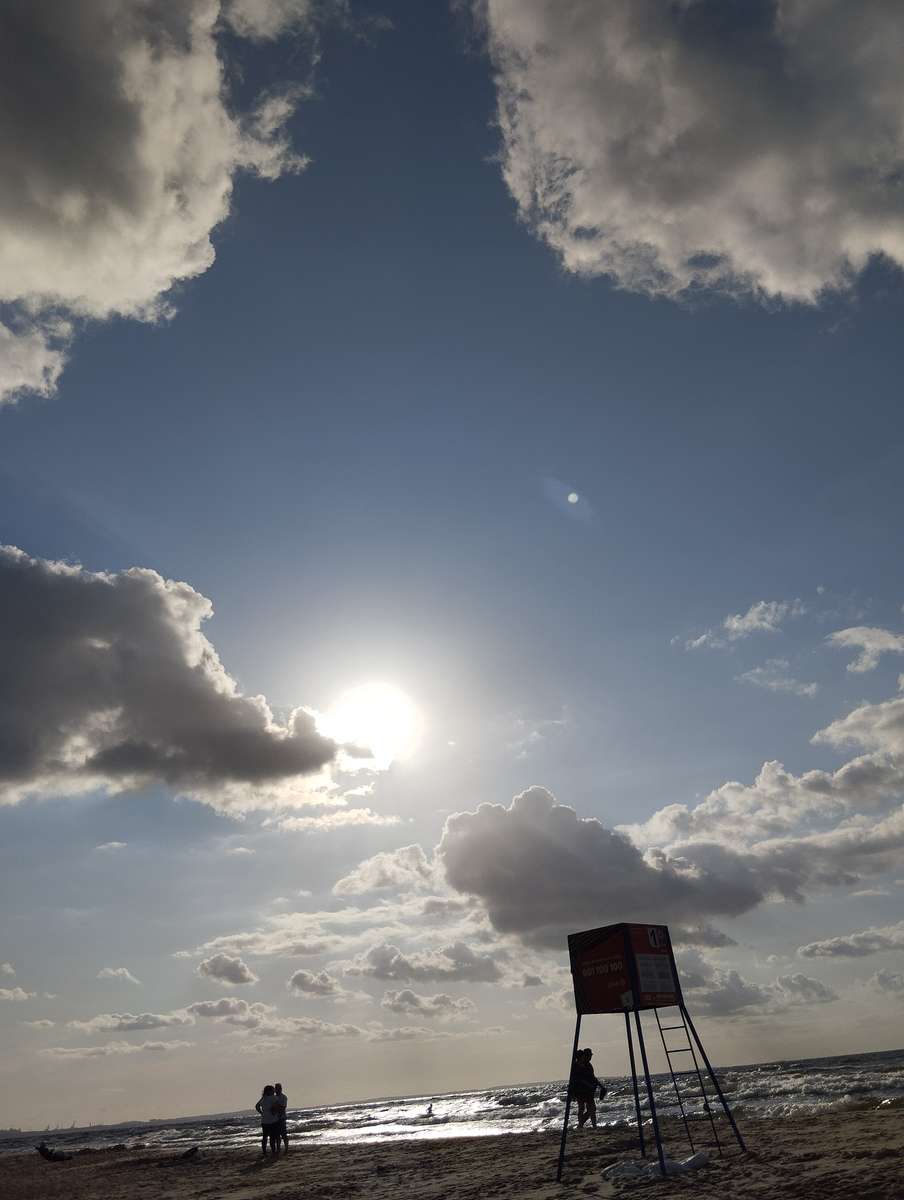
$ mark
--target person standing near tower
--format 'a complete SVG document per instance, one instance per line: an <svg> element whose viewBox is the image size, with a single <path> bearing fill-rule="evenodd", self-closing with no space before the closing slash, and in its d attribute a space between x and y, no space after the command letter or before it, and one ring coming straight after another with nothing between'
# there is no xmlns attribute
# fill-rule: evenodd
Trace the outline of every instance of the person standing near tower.
<svg viewBox="0 0 904 1200"><path fill-rule="evenodd" d="M279 1127L278 1136L281 1140L283 1144L285 1153L288 1153L289 1144L288 1142L286 1118L287 1106L287 1097L283 1090L281 1083L275 1083L275 1098L276 1106L279 1112Z"/></svg>

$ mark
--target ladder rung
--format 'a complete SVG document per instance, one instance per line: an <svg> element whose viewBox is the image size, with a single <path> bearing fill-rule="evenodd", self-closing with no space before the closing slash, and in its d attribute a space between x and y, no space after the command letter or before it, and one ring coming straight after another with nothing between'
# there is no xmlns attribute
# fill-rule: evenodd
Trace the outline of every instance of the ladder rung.
<svg viewBox="0 0 904 1200"><path fill-rule="evenodd" d="M671 1049L666 1048L666 1054L668 1055L686 1052L692 1052L692 1047L689 1046L687 1047Z"/></svg>
<svg viewBox="0 0 904 1200"><path fill-rule="evenodd" d="M664 1031L680 1029L685 1029L685 1025L677 1025L675 1026L666 1026L660 1028Z"/></svg>

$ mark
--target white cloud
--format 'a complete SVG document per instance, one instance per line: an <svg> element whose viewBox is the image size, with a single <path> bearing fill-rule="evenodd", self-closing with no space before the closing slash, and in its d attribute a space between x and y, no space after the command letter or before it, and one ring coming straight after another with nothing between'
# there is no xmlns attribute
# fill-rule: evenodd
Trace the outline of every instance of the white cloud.
<svg viewBox="0 0 904 1200"><path fill-rule="evenodd" d="M429 1041L456 1036L446 1031L438 1031L434 1029L412 1026L388 1027L370 1026L368 1032L368 1040L374 1042L423 1041ZM486 1030L485 1034L489 1035L494 1031Z"/></svg>
<svg viewBox="0 0 904 1200"><path fill-rule="evenodd" d="M497 982L503 979L499 964L494 956L477 952L462 942L456 942L437 950L419 951L404 953L396 946L384 943L375 945L350 962L342 964L345 975L369 977L385 981L450 982Z"/></svg>
<svg viewBox="0 0 904 1200"><path fill-rule="evenodd" d="M6 988L0 987L0 1000L16 1002L23 1002L34 997L36 993L27 991L18 986L11 988Z"/></svg>
<svg viewBox="0 0 904 1200"><path fill-rule="evenodd" d="M666 805L641 824L620 827L639 847L683 845L690 841L714 840L736 847L740 843L748 847L764 839L836 822L856 813L881 813L897 808L904 785L904 767L881 756L860 756L833 772L813 769L798 776L786 770L781 762L765 762L752 785L731 781L721 785L693 808L680 804Z"/></svg>
<svg viewBox="0 0 904 1200"><path fill-rule="evenodd" d="M35 1029L47 1029L55 1027L55 1021L46 1018L29 1021L23 1021L22 1024Z"/></svg>
<svg viewBox="0 0 904 1200"><path fill-rule="evenodd" d="M232 29L240 36L256 40L271 40L294 28L302 29L309 25L315 14L316 6L314 0L226 0L223 7L224 15Z"/></svg>
<svg viewBox="0 0 904 1200"><path fill-rule="evenodd" d="M329 812L317 816L289 817L280 820L279 827L283 831L306 832L323 832L341 828L368 826L392 826L400 823L399 816L379 814L368 808L337 808Z"/></svg>
<svg viewBox="0 0 904 1200"><path fill-rule="evenodd" d="M139 0L118 0L112 20L109 0L80 0L77 5L60 5L51 0L33 0L17 7L14 36L6 36L1 70L6 83L0 135L4 187L0 205L0 303L12 305L12 317L0 330L0 400L13 400L24 392L52 393L63 367L75 322L121 316L151 322L173 315L175 285L204 273L214 261L213 232L229 215L235 178L242 171L267 179L302 170L307 160L293 150L285 127L306 87L279 86L242 107L230 92L221 35L228 24L237 36L261 39L309 26L312 5L291 0L187 0L149 5ZM40 104L34 104L33 79L42 79Z"/></svg>
<svg viewBox="0 0 904 1200"><path fill-rule="evenodd" d="M818 691L818 684L811 682L801 682L790 675L790 665L787 659L775 658L767 660L764 665L753 668L738 675L737 680L774 692L782 692L800 696L813 697Z"/></svg>
<svg viewBox="0 0 904 1200"><path fill-rule="evenodd" d="M95 850L106 852L114 852L126 848L127 844L126 842L118 841L111 841L96 845Z"/></svg>
<svg viewBox="0 0 904 1200"><path fill-rule="evenodd" d="M54 393L66 362L66 347L70 330L68 325L54 327L51 323L25 323L20 332L0 323L0 404L16 402L22 396L29 393L47 397Z"/></svg>
<svg viewBox="0 0 904 1200"><path fill-rule="evenodd" d="M895 924L882 927L873 927L847 934L815 941L802 946L797 950L800 956L809 958L822 957L862 957L886 951L904 949L904 920Z"/></svg>
<svg viewBox="0 0 904 1200"><path fill-rule="evenodd" d="M0 766L0 803L14 803L31 794L61 794L100 788L113 792L159 782L225 812L241 812L260 806L293 807L310 801L300 783L331 762L337 747L317 733L312 715L299 707L278 723L263 697L243 695L200 628L212 612L212 603L185 583L166 580L152 570L135 568L117 573L92 573L79 566L33 559L13 548L0 549L0 581L5 599L5 617L0 634L0 655L7 667L0 685L0 739L13 748ZM30 636L35 612L40 612L41 638ZM110 841L98 848L113 852L126 843Z"/></svg>
<svg viewBox="0 0 904 1200"><path fill-rule="evenodd" d="M166 1042L154 1041L146 1041L142 1043L131 1043L123 1041L116 1041L100 1045L76 1047L50 1047L38 1051L39 1055L50 1058L76 1060L94 1057L102 1057L145 1053L156 1054L171 1052L191 1047L191 1042L175 1040Z"/></svg>
<svg viewBox="0 0 904 1200"><path fill-rule="evenodd" d="M869 986L885 995L891 994L904 998L904 974L890 971L886 969L882 969L871 976L867 982Z"/></svg>
<svg viewBox="0 0 904 1200"><path fill-rule="evenodd" d="M287 988L293 992L319 997L334 997L340 995L343 990L338 980L332 976L325 970L315 973L300 968L287 981Z"/></svg>
<svg viewBox="0 0 904 1200"><path fill-rule="evenodd" d="M255 854L255 850L244 846L239 846L237 847L226 849L226 854L230 856L250 856Z"/></svg>
<svg viewBox="0 0 904 1200"><path fill-rule="evenodd" d="M263 928L226 934L210 940L197 948L196 953L218 953L289 957L312 956L334 951L348 950L359 944L372 941L375 936L403 935L407 927L408 907L381 902L366 909L347 907L331 911L276 913L267 918ZM189 957L191 952L179 952Z"/></svg>
<svg viewBox="0 0 904 1200"><path fill-rule="evenodd" d="M799 973L778 976L773 985L773 994L780 1005L827 1003L837 1000L837 994L823 982Z"/></svg>
<svg viewBox="0 0 904 1200"><path fill-rule="evenodd" d="M830 645L844 649L860 649L860 654L846 666L849 672L862 673L872 670L878 666L882 654L904 654L904 635L879 628L861 626L844 629L833 633L827 639Z"/></svg>
<svg viewBox="0 0 904 1200"><path fill-rule="evenodd" d="M534 1005L537 1010L546 1011L574 1013L575 1009L574 993L572 987L567 987L546 994L539 998Z"/></svg>
<svg viewBox="0 0 904 1200"><path fill-rule="evenodd" d="M844 717L833 722L814 736L813 741L818 744L827 744L837 747L856 745L889 756L892 761L904 760L904 696L873 704L863 704Z"/></svg>
<svg viewBox="0 0 904 1200"><path fill-rule="evenodd" d="M132 984L141 986L141 981L137 978L125 967L105 967L100 970L97 975L97 979L119 979Z"/></svg>
<svg viewBox="0 0 904 1200"><path fill-rule="evenodd" d="M280 1039L301 1037L306 1040L321 1038L366 1038L368 1033L362 1028L350 1023L335 1023L308 1016L283 1018L274 1016L262 1023L254 1032L253 1037Z"/></svg>
<svg viewBox="0 0 904 1200"><path fill-rule="evenodd" d="M709 629L702 634L684 641L685 650L693 650L705 648L723 649L736 642L757 634L777 634L786 620L802 616L808 610L800 599L785 601L757 601L745 613L731 614L725 617L717 629Z"/></svg>
<svg viewBox="0 0 904 1200"><path fill-rule="evenodd" d="M380 1007L392 1012L405 1015L413 1014L444 1021L466 1020L472 1017L476 1011L476 1006L468 997L454 998L446 993L439 993L433 996L416 994L412 989L407 989L385 991Z"/></svg>
<svg viewBox="0 0 904 1200"><path fill-rule="evenodd" d="M723 622L722 627L729 639L733 641L748 637L756 633L777 633L785 619L801 616L806 611L802 602L796 599L792 601L760 601L752 605L746 613L727 616Z"/></svg>
<svg viewBox="0 0 904 1200"><path fill-rule="evenodd" d="M257 1029L265 1020L269 1020L276 1012L275 1007L260 1002L250 1003L240 997L230 996L216 1000L195 1002L187 1006L185 1012L193 1017L213 1020L220 1024L226 1024L246 1029Z"/></svg>
<svg viewBox="0 0 904 1200"><path fill-rule="evenodd" d="M803 901L807 894L837 886L853 887L864 878L898 869L904 853L904 761L880 754L856 758L835 772L813 771L794 777L778 763L766 763L753 786L726 783L697 806L667 805L641 824L610 832L597 819L583 819L538 786L516 797L508 808L490 804L448 817L437 853L451 889L478 899L497 933L516 936L529 945L560 947L567 932L620 920L656 920L664 910L681 941L690 944L725 944L726 939L708 923L714 916L737 916L772 898Z"/></svg>
<svg viewBox="0 0 904 1200"><path fill-rule="evenodd" d="M835 992L821 981L797 972L777 976L773 981L763 984L749 980L734 969L727 969L714 963L696 950L682 950L678 956L678 966L687 1003L696 1012L713 1017L723 1017L736 1014L753 1015L781 1012L793 1007L834 1002L837 998Z"/></svg>
<svg viewBox="0 0 904 1200"><path fill-rule="evenodd" d="M419 845L409 845L392 851L381 852L362 862L333 886L333 893L339 895L358 895L378 890L403 887L416 888L432 886L435 882L434 865Z"/></svg>
<svg viewBox="0 0 904 1200"><path fill-rule="evenodd" d="M345 989L336 978L325 969L317 972L301 969L294 972L286 982L287 990L296 996L317 999L327 999L336 1004L369 1003L372 997L366 993Z"/></svg>
<svg viewBox="0 0 904 1200"><path fill-rule="evenodd" d="M364 1027L349 1023L339 1023L308 1016L281 1017L273 1006L258 1003L250 1005L234 997L225 997L219 1000L199 1002L190 1005L186 1011L197 1017L212 1019L217 1023L238 1026L233 1032L238 1040L237 1047L242 1054L282 1050L287 1041L327 1039L359 1039L371 1041L396 1040L396 1034L376 1022L369 1022ZM448 1036L421 1029L419 1036L427 1037Z"/></svg>
<svg viewBox="0 0 904 1200"><path fill-rule="evenodd" d="M507 744L507 749L514 753L515 758L522 761L528 759L537 751L548 745L550 736L560 733L568 724L567 718L564 714L555 718L534 718L528 719L521 717L515 718L512 738Z"/></svg>
<svg viewBox="0 0 904 1200"><path fill-rule="evenodd" d="M876 254L904 263L904 224L898 172L904 152L904 105L898 84L903 38L895 4L851 4L846 0L794 0L746 5L744 21L724 20L719 3L664 4L659 0L477 0L496 74L503 175L524 223L555 250L568 270L584 275L611 275L623 288L670 297L705 285L811 302L827 287L842 287Z"/></svg>
<svg viewBox="0 0 904 1200"><path fill-rule="evenodd" d="M251 985L258 982L259 978L240 957L232 957L222 952L202 961L197 968L197 975L212 979L230 986Z"/></svg>
<svg viewBox="0 0 904 1200"><path fill-rule="evenodd" d="M88 1020L69 1020L68 1027L84 1032L119 1032L142 1031L155 1029L193 1025L194 1021L191 1015L183 1011L176 1011L168 1013L116 1013L100 1014Z"/></svg>
<svg viewBox="0 0 904 1200"><path fill-rule="evenodd" d="M15 975L15 968L11 962L6 961L1 963L0 964L0 975L11 976Z"/></svg>
<svg viewBox="0 0 904 1200"><path fill-rule="evenodd" d="M767 988L745 978L735 969L726 970L715 968L709 973L705 982L696 987L687 987L684 992L689 1006L702 1015L714 1017L727 1016L741 1012L765 1008L771 1000L771 994Z"/></svg>

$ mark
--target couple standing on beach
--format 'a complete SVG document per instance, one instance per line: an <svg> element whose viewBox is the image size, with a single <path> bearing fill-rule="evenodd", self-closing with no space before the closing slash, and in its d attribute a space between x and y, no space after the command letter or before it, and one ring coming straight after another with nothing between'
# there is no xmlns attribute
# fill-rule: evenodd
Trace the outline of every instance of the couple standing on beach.
<svg viewBox="0 0 904 1200"><path fill-rule="evenodd" d="M266 1156L268 1142L274 1158L279 1155L280 1142L284 1143L285 1153L288 1153L288 1141L286 1121L287 1097L283 1091L281 1083L264 1087L260 1100L255 1104L255 1110L260 1114L262 1127L262 1138L261 1155Z"/></svg>
<svg viewBox="0 0 904 1200"><path fill-rule="evenodd" d="M601 1100L606 1092L606 1088L595 1075L592 1064L592 1049L578 1049L575 1054L570 1074L568 1089L572 1099L576 1100L578 1108L578 1127L582 1129L589 1119L593 1128L597 1128L597 1119L595 1097L598 1088Z"/></svg>

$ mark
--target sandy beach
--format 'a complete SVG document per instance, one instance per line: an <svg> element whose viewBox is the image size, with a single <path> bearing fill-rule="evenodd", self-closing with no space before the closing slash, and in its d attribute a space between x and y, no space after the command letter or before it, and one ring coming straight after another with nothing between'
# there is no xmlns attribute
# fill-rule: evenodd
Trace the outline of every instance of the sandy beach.
<svg viewBox="0 0 904 1200"><path fill-rule="evenodd" d="M0 1158L0 1194L7 1200L183 1200L202 1196L208 1200L290 1200L295 1197L367 1196L369 1200L393 1200L397 1197L464 1200L522 1198L549 1200L561 1195L618 1196L651 1186L703 1197L762 1200L793 1196L802 1200L899 1200L904 1193L904 1125L900 1108L774 1121L746 1121L741 1127L750 1151L744 1156L734 1147L695 1172L654 1183L608 1183L601 1172L609 1163L636 1158L636 1142L624 1131L575 1134L571 1139L563 1184L554 1183L558 1138L550 1133L357 1146L299 1147L279 1161L257 1160L253 1144L245 1151L200 1151L193 1160L180 1161L168 1153L152 1154L143 1149L96 1151L62 1163L47 1163L34 1153ZM677 1128L667 1125L664 1134L676 1158L685 1152Z"/></svg>

